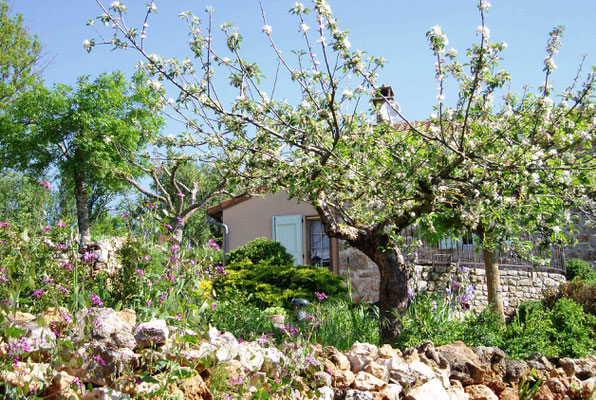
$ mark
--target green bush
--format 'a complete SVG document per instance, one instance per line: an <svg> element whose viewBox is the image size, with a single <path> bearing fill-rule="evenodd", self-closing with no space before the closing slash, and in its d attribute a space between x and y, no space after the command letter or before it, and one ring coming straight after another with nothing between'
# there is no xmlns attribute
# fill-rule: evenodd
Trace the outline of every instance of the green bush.
<svg viewBox="0 0 596 400"><path fill-rule="evenodd" d="M590 284L576 277L576 278L559 286L557 290L552 291L546 295L544 301L547 307L553 308L559 299L564 298L570 299L583 306L583 311L596 317L596 284Z"/></svg>
<svg viewBox="0 0 596 400"><path fill-rule="evenodd" d="M269 334L274 332L274 328L268 315L257 307L247 302L245 297L237 295L229 297L225 300L212 303L211 310L207 315L209 324L216 327L218 330L232 333L236 338L251 341L259 338L264 334Z"/></svg>
<svg viewBox="0 0 596 400"><path fill-rule="evenodd" d="M557 302L552 310L551 319L556 332L554 336L554 340L557 346L561 350L558 355L576 358L581 358L593 353L596 349L596 336L594 330L596 326L596 317L583 311L582 306L570 299L562 298Z"/></svg>
<svg viewBox="0 0 596 400"><path fill-rule="evenodd" d="M236 263L245 260L249 260L254 264L284 265L293 264L293 256L289 254L281 243L263 238L257 238L230 252L227 257L227 262L230 264Z"/></svg>
<svg viewBox="0 0 596 400"><path fill-rule="evenodd" d="M218 275L214 281L214 288L220 297L238 291L252 294L250 301L255 305L264 308L274 306L290 308L290 303L293 298L305 298L311 301L316 299L315 292L323 292L330 297L341 297L345 295L347 290L344 284L344 278L332 274L328 269L314 266L273 265L269 264L254 264L248 260L232 263L226 267L227 275Z"/></svg>
<svg viewBox="0 0 596 400"><path fill-rule="evenodd" d="M521 359L530 354L535 353L540 353L546 356L554 356L559 354L559 349L552 339L555 335L556 331L551 319L551 311L537 306L537 302L531 302L527 305L523 302L517 313L507 326L503 339L503 349L511 358Z"/></svg>
<svg viewBox="0 0 596 400"><path fill-rule="evenodd" d="M479 315L471 315L465 319L465 325L462 334L461 340L469 346L484 346L501 347L505 328L505 324L501 320L498 314L495 313L491 308L487 307Z"/></svg>
<svg viewBox="0 0 596 400"><path fill-rule="evenodd" d="M575 279L576 277L591 284L596 284L596 271L592 267L591 263L580 259L572 259L566 262L566 267L567 271L566 276L569 281Z"/></svg>

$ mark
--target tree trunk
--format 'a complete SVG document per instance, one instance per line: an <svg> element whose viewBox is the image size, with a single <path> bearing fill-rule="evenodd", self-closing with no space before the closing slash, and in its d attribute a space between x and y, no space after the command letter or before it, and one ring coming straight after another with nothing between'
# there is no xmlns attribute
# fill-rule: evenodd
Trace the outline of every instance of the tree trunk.
<svg viewBox="0 0 596 400"><path fill-rule="evenodd" d="M185 220L181 218L177 217L174 222L173 231L172 236L176 239L178 243L181 243L182 241L185 225Z"/></svg>
<svg viewBox="0 0 596 400"><path fill-rule="evenodd" d="M359 240L350 244L368 256L378 266L380 274L379 302L381 337L382 343L394 344L396 338L400 335L401 327L401 322L398 314L404 311L407 305L409 299L408 294L408 282L409 276L408 269L399 250L390 248L388 238L383 237L379 238L370 237L363 240Z"/></svg>
<svg viewBox="0 0 596 400"><path fill-rule="evenodd" d="M499 315L501 319L504 319L504 311L501 297L499 293L500 285L500 274L498 264L497 252L483 247L483 255L485 267L488 293L488 300L489 306L493 307L493 310Z"/></svg>
<svg viewBox="0 0 596 400"><path fill-rule="evenodd" d="M73 173L74 183L74 192L76 204L78 228L80 237L79 242L79 246L82 247L91 241L90 231L89 212L87 196L87 187L83 155L79 149L77 149L74 154L75 166Z"/></svg>

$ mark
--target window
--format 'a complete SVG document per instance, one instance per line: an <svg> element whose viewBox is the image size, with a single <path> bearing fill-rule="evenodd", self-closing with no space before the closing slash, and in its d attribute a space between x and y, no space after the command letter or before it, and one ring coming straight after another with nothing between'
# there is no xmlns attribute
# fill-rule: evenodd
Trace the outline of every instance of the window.
<svg viewBox="0 0 596 400"><path fill-rule="evenodd" d="M308 260L309 264L327 268L331 270L332 269L331 262L331 246L329 237L328 237L320 220L316 219L308 219L308 235L307 239L308 245Z"/></svg>

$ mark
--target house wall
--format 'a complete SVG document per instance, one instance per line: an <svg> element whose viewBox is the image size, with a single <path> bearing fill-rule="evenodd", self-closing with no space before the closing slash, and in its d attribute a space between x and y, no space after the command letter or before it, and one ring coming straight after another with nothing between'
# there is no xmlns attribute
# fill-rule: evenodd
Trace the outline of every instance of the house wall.
<svg viewBox="0 0 596 400"><path fill-rule="evenodd" d="M303 217L316 215L316 212L310 204L303 202L298 202L294 199L288 200L288 195L284 192L278 193L267 193L266 197L256 196L225 209L223 213L223 221L229 228L229 250L232 250L256 238L263 237L272 240L272 220L274 216L302 214ZM303 258L300 264L305 264L305 253L307 248L305 223L303 220Z"/></svg>
<svg viewBox="0 0 596 400"><path fill-rule="evenodd" d="M535 271L528 269L501 270L501 284L500 291L503 301L506 314L511 315L522 301L542 299L544 290L556 288L565 281L565 277L558 273ZM377 266L364 254L353 248L340 248L339 255L339 274L349 279L349 283L354 301L377 302L378 298L380 277ZM430 293L445 293L445 288L452 282L458 267L454 265L414 265L413 277L417 291L424 290ZM480 311L486 307L488 295L484 268L472 268L467 268L464 274L467 282L475 287L475 295L471 302L471 307L476 311Z"/></svg>

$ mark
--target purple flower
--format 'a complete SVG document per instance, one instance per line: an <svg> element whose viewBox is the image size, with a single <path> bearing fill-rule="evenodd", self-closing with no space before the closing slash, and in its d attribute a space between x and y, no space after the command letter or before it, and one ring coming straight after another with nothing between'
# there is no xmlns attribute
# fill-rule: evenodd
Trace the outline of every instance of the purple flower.
<svg viewBox="0 0 596 400"><path fill-rule="evenodd" d="M44 232L44 233L50 230L51 229L53 228L50 226L46 226L42 228L42 232Z"/></svg>
<svg viewBox="0 0 596 400"><path fill-rule="evenodd" d="M103 303L99 296L96 295L92 293L90 293L89 296L91 300L92 304L92 305L100 307L104 306L103 305Z"/></svg>
<svg viewBox="0 0 596 400"><path fill-rule="evenodd" d="M182 193L177 193L177 197L181 199L186 196Z"/></svg>
<svg viewBox="0 0 596 400"><path fill-rule="evenodd" d="M230 383L235 384L243 384L243 380L241 376L239 374L237 378L230 378Z"/></svg>
<svg viewBox="0 0 596 400"><path fill-rule="evenodd" d="M174 244L170 247L170 251L174 252L180 249L180 248L179 244L176 243Z"/></svg>
<svg viewBox="0 0 596 400"><path fill-rule="evenodd" d="M227 273L222 265L219 264L215 266L215 268L216 272L222 275L227 275Z"/></svg>
<svg viewBox="0 0 596 400"><path fill-rule="evenodd" d="M430 311L434 311L437 310L437 302L435 301L431 301L430 304L431 306Z"/></svg>
<svg viewBox="0 0 596 400"><path fill-rule="evenodd" d="M460 283L457 281L453 280L451 283L451 284L454 288L458 288L460 287Z"/></svg>
<svg viewBox="0 0 596 400"><path fill-rule="evenodd" d="M466 267L462 265L463 266L460 266L458 270L460 271L458 272L463 272L467 271L467 267Z"/></svg>
<svg viewBox="0 0 596 400"><path fill-rule="evenodd" d="M288 333L293 336L296 336L299 331L298 328L290 326L291 325L287 325L283 327L282 326L281 330Z"/></svg>
<svg viewBox="0 0 596 400"><path fill-rule="evenodd" d="M11 223L7 222L0 222L0 228L4 228L9 226L12 225Z"/></svg>
<svg viewBox="0 0 596 400"><path fill-rule="evenodd" d="M146 204L149 209L156 209L157 207L157 205L155 205L149 201L148 200Z"/></svg>
<svg viewBox="0 0 596 400"><path fill-rule="evenodd" d="M54 283L54 279L53 279L49 277L45 277L43 280L44 282L52 284Z"/></svg>
<svg viewBox="0 0 596 400"><path fill-rule="evenodd" d="M136 269L135 271L138 275L143 276L144 276L144 271L141 269Z"/></svg>
<svg viewBox="0 0 596 400"><path fill-rule="evenodd" d="M102 358L98 356L93 356L93 359L102 366L105 366L106 364L104 360Z"/></svg>
<svg viewBox="0 0 596 400"><path fill-rule="evenodd" d="M146 302L147 306L147 307L151 307L152 303L152 302L153 301L149 300Z"/></svg>
<svg viewBox="0 0 596 400"><path fill-rule="evenodd" d="M59 288L59 292L60 291L66 294L69 294L69 290L62 286L59 286L58 290Z"/></svg>
<svg viewBox="0 0 596 400"><path fill-rule="evenodd" d="M43 186L44 186L45 190L51 190L52 187L51 186L50 182L46 181L40 181L39 184Z"/></svg>
<svg viewBox="0 0 596 400"><path fill-rule="evenodd" d="M121 216L121 218L125 219L130 217L130 214L128 213L123 213Z"/></svg>
<svg viewBox="0 0 596 400"><path fill-rule="evenodd" d="M85 261L89 261L97 258L97 255L92 251L85 251L83 255L83 260Z"/></svg>
<svg viewBox="0 0 596 400"><path fill-rule="evenodd" d="M57 224L57 227L60 228L66 228L66 224L61 220L59 220Z"/></svg>
<svg viewBox="0 0 596 400"><path fill-rule="evenodd" d="M315 365L315 360L310 356L306 356L305 359L309 364L314 365Z"/></svg>
<svg viewBox="0 0 596 400"><path fill-rule="evenodd" d="M215 239L209 239L208 241L208 245L212 248L219 251L220 250L220 246L213 240Z"/></svg>
<svg viewBox="0 0 596 400"><path fill-rule="evenodd" d="M211 306L212 309L216 309L218 305L216 304L218 303L213 303Z"/></svg>
<svg viewBox="0 0 596 400"><path fill-rule="evenodd" d="M42 289L38 289L34 291L32 295L34 297L39 297L44 294L47 293Z"/></svg>
<svg viewBox="0 0 596 400"><path fill-rule="evenodd" d="M172 230L173 229L172 226L166 223L164 223L165 228L169 230Z"/></svg>
<svg viewBox="0 0 596 400"><path fill-rule="evenodd" d="M408 298L413 298L414 296L414 292L412 288L408 285L407 292L408 290Z"/></svg>
<svg viewBox="0 0 596 400"><path fill-rule="evenodd" d="M315 292L315 294L319 301L323 301L325 299L329 297L323 292Z"/></svg>
<svg viewBox="0 0 596 400"><path fill-rule="evenodd" d="M65 250L67 249L66 245L65 245L61 243L60 243L56 245L57 249L61 250Z"/></svg>

